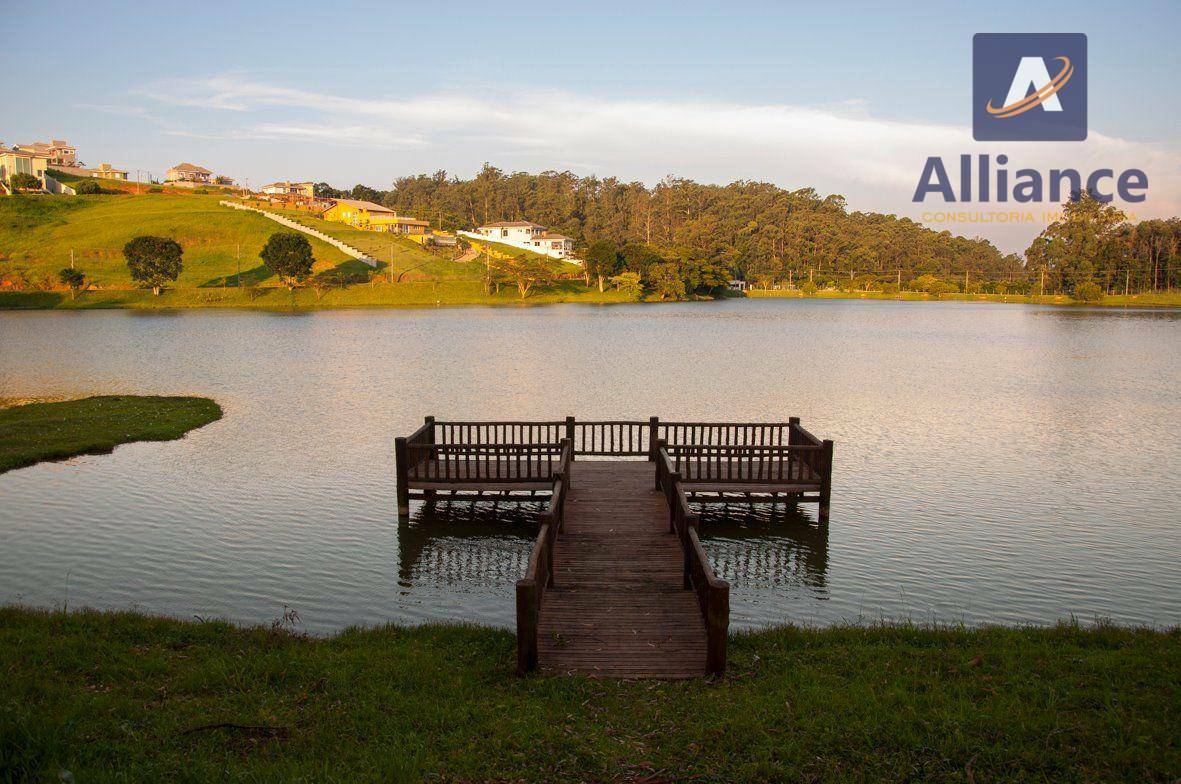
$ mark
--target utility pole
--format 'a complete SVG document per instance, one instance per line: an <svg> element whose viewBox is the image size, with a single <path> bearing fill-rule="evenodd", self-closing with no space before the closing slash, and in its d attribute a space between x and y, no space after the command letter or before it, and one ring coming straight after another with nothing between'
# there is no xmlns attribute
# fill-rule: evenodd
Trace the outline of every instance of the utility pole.
<svg viewBox="0 0 1181 784"><path fill-rule="evenodd" d="M1125 270L1125 298L1129 293L1130 268Z"/></svg>

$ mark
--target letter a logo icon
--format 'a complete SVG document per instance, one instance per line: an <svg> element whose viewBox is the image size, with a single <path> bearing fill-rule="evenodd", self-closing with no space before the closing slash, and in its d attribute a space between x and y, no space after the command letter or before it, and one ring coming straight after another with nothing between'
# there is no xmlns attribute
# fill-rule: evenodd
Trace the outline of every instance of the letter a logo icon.
<svg viewBox="0 0 1181 784"><path fill-rule="evenodd" d="M973 44L973 136L979 141L1040 140L1074 141L1086 139L1086 36L1082 34L976 34Z"/></svg>

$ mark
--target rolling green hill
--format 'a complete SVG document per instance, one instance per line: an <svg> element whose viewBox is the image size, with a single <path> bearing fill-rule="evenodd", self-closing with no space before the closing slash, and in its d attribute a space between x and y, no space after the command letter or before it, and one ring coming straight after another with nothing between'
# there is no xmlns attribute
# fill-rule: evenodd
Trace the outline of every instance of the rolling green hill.
<svg viewBox="0 0 1181 784"><path fill-rule="evenodd" d="M101 287L133 287L122 253L123 245L137 235L159 235L177 240L184 249L184 269L177 283L179 287L218 286L227 276L232 283L240 257L243 282L259 284L273 277L257 256L270 235L283 228L259 215L220 207L218 194L165 194L77 196L21 196L0 199L0 277L22 274L35 284L49 277L56 283L57 271L69 265L72 250L77 268L82 270L90 281ZM319 270L355 261L336 248L309 237Z"/></svg>
<svg viewBox="0 0 1181 784"><path fill-rule="evenodd" d="M276 213L342 241L378 260L383 272L387 272L391 257L395 276L401 276L402 280L426 279L445 280L460 280L483 279L484 266L467 263L456 263L445 253L436 253L425 249L414 241L391 234L357 229L341 223L326 221L306 211L276 209L264 206L267 211Z"/></svg>

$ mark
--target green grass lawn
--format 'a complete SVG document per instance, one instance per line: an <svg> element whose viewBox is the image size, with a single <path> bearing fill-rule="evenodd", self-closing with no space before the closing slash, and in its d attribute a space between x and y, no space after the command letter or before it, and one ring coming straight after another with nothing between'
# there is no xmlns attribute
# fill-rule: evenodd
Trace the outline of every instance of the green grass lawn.
<svg viewBox="0 0 1181 784"><path fill-rule="evenodd" d="M628 298L613 290L600 293L595 287L588 288L579 281L563 281L552 285L535 288L527 299L521 300L514 285L503 285L498 293L485 294L482 280L410 281L392 285L378 279L374 283L316 290L310 287L289 291L285 288L267 286L241 289L210 287L205 288L166 289L159 297L146 290L102 290L81 292L73 299L64 291L0 292L0 309L99 309L122 308L157 310L199 308L252 308L269 310L404 307L433 307L437 305L477 305L526 306L564 302L598 304L629 302Z"/></svg>
<svg viewBox="0 0 1181 784"><path fill-rule="evenodd" d="M184 248L184 269L176 285L187 288L218 286L227 275L231 283L238 267L234 256L240 253L244 281L259 283L273 278L258 256L269 236L283 227L259 215L219 206L222 196L194 194L121 194L80 196L26 196L0 199L0 272L23 269L31 279L50 278L56 285L58 271L69 264L72 249L76 266L98 287L133 287L122 252L123 245L137 235L159 235L177 240ZM346 254L327 244L309 237L319 267L330 266L352 261Z"/></svg>
<svg viewBox="0 0 1181 784"><path fill-rule="evenodd" d="M65 459L76 455L110 453L117 445L138 441L161 441L177 439L189 431L219 419L223 412L213 400L195 397L117 396L97 396L78 400L31 403L0 408L0 473L44 461Z"/></svg>
<svg viewBox="0 0 1181 784"><path fill-rule="evenodd" d="M282 210L263 205L262 209L282 215L346 243L362 251L380 263L378 274L388 275L391 258L396 281L400 274L403 281L428 279L441 280L483 279L484 269L482 264L452 262L446 252L442 254L429 251L414 241L388 233L362 230L342 223L326 221L307 211L295 210Z"/></svg>
<svg viewBox="0 0 1181 784"><path fill-rule="evenodd" d="M810 298L849 299L885 299L909 301L959 301L1036 304L1071 305L1086 305L1110 307L1181 307L1181 291L1168 291L1125 296L1104 296L1101 302L1081 302L1065 295L1032 296L1009 294L1005 295L991 294L952 294L930 295L920 292L902 292L898 294L888 294L881 292L843 292L835 290L820 290ZM799 289L781 289L777 290L751 290L746 293L750 298L808 298Z"/></svg>
<svg viewBox="0 0 1181 784"><path fill-rule="evenodd" d="M514 635L505 631L453 626L352 630L328 639L312 639L273 629L90 612L65 614L0 607L0 779L98 781L539 781L731 781L1173 782L1181 775L1181 637L1177 632L1065 626L1047 629L787 628L734 637L729 675L716 681L630 682L514 676Z"/></svg>

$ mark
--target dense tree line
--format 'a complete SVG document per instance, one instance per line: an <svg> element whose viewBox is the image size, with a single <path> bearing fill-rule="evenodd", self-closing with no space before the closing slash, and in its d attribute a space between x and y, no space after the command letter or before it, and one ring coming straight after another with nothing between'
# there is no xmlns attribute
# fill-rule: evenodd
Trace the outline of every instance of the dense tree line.
<svg viewBox="0 0 1181 784"><path fill-rule="evenodd" d="M584 253L597 242L607 241L623 252L625 266L648 277L650 267L658 262L693 267L682 276L692 289L696 278L714 279L719 268L727 275L766 285L812 279L819 283L868 274L888 280L909 280L925 273L954 276L977 271L988 276L1020 272L1020 258L1002 255L990 242L930 230L908 219L871 213L849 212L841 195L822 196L810 188L788 191L766 182L738 181L722 187L669 176L653 187L612 178L580 177L569 172L507 173L488 165L475 177L465 181L442 172L397 178L391 190L379 191L359 184L346 195L378 202L401 212L425 218L444 228L468 228L495 220L527 219L574 238ZM651 271L658 276L670 270L662 267ZM341 193L323 185L321 193Z"/></svg>
<svg viewBox="0 0 1181 784"><path fill-rule="evenodd" d="M708 292L734 277L762 287L782 285L853 290L911 289L932 292L1073 293L1085 279L1112 293L1166 289L1175 284L1178 261L1178 219L1127 224L1122 213L1078 193L1066 204L1064 218L1046 229L1025 255L1003 254L988 241L929 229L905 217L848 210L842 195L823 196L811 188L789 191L769 183L739 180L728 185L709 185L671 176L654 185L563 172L507 173L487 164L474 178L463 180L441 171L398 178L386 192L362 185L342 192L320 183L317 193L371 200L447 229L465 229L496 220L531 220L575 239L581 255L588 258L587 283L632 286L632 279L611 280L624 273L639 275L643 288L661 297L676 298Z"/></svg>
<svg viewBox="0 0 1181 784"><path fill-rule="evenodd" d="M1046 291L1077 294L1081 291L1115 294L1170 290L1177 283L1181 267L1181 219L1152 219L1133 224L1128 222L1124 213L1109 203L1101 203L1083 191L1064 205L1062 217L1046 228L1025 252L1030 276L1036 276L1039 289L1044 284Z"/></svg>

